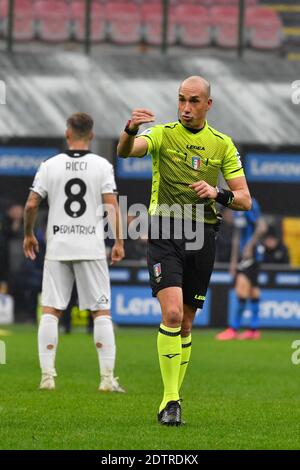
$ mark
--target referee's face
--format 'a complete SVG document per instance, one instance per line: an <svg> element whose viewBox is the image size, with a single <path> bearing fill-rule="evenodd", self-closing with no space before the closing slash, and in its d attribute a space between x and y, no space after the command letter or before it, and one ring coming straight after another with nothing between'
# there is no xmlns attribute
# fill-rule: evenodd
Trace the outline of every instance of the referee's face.
<svg viewBox="0 0 300 470"><path fill-rule="evenodd" d="M190 81L181 85L179 92L179 100L178 111L179 117L183 125L187 127L195 129L199 129L203 127L205 122L207 112L210 108L212 104L212 100L207 94L207 88L199 82Z"/></svg>

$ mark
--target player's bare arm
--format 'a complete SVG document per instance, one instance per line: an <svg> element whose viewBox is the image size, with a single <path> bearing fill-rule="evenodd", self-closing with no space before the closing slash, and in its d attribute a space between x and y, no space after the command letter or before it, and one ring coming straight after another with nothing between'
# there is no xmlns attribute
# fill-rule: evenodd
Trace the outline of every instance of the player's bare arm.
<svg viewBox="0 0 300 470"><path fill-rule="evenodd" d="M233 194L234 199L232 203L228 205L231 209L241 211L245 211L250 210L251 206L251 198L245 177L241 176L227 181L230 190ZM212 199L216 199L218 195L218 189L210 185L202 180L189 185L197 194L199 198L204 199L208 198Z"/></svg>
<svg viewBox="0 0 300 470"><path fill-rule="evenodd" d="M36 255L39 251L39 247L38 242L33 232L37 216L40 203L42 199L40 195L32 191L31 191L27 200L24 211L24 233L23 250L26 257L32 260L36 259Z"/></svg>
<svg viewBox="0 0 300 470"><path fill-rule="evenodd" d="M150 110L142 108L137 108L133 110L131 118L127 128L132 134L123 131L120 137L119 142L117 148L117 155L121 157L131 157L129 156L141 157L147 154L148 146L146 139L137 137L136 139L136 134L139 129L140 125L152 122L155 120L155 116Z"/></svg>
<svg viewBox="0 0 300 470"><path fill-rule="evenodd" d="M242 257L243 255L243 259L248 259L252 257L253 255L253 249L262 238L267 231L267 225L265 221L261 216L257 221L255 225L255 230L253 234L253 235L245 246L243 252Z"/></svg>
<svg viewBox="0 0 300 470"><path fill-rule="evenodd" d="M116 194L107 194L102 195L103 202L108 213L108 218L110 226L115 238L115 242L112 248L111 255L111 264L121 261L125 257L123 234L122 229L121 216Z"/></svg>

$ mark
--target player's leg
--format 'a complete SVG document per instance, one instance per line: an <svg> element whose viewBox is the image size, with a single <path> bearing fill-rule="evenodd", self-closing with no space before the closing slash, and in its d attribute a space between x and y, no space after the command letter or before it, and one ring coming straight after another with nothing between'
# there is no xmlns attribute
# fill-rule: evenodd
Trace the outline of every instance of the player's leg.
<svg viewBox="0 0 300 470"><path fill-rule="evenodd" d="M181 359L181 324L183 316L183 302L182 289L179 287L169 287L163 289L158 292L157 296L160 303L162 314L162 321L160 325L157 340L157 345L161 374L164 387L164 394L159 409L158 419L163 424L181 424L181 412L179 402L179 394L178 387Z"/></svg>
<svg viewBox="0 0 300 470"><path fill-rule="evenodd" d="M195 306L184 304L183 307L183 319L181 329L181 348L182 346L181 360L179 377L178 386L179 391L183 382L190 359L192 346L192 326L195 316L197 308Z"/></svg>
<svg viewBox="0 0 300 470"><path fill-rule="evenodd" d="M113 324L110 312L111 298L111 294L108 269L106 260L92 260L90 261L79 261L74 264L75 274L80 308L90 310L92 314L94 323L94 342L98 356L100 375L101 379L99 389L100 391L119 392L123 393L126 391L118 384L118 378L114 378L114 372L116 353L116 348Z"/></svg>
<svg viewBox="0 0 300 470"><path fill-rule="evenodd" d="M251 320L251 329L253 330L257 330L259 325L259 315L258 317L259 311L260 291L261 290L257 287L252 287L251 290L250 303L251 315L252 313Z"/></svg>
<svg viewBox="0 0 300 470"><path fill-rule="evenodd" d="M238 273L236 279L235 291L237 298L238 302L237 307L234 313L233 319L230 326L236 331L240 330L241 321L244 310L245 312L246 303L250 296L251 287L251 283L247 275L243 273Z"/></svg>
<svg viewBox="0 0 300 470"><path fill-rule="evenodd" d="M187 250L185 253L185 258L183 282L184 315L183 318L181 335L182 345L182 357L180 374L179 379L179 390L183 382L190 359L192 347L192 326L198 308L202 311L205 300L209 283L213 268L215 257L215 241L216 233L213 227L204 224L204 235L202 248L197 250Z"/></svg>
<svg viewBox="0 0 300 470"><path fill-rule="evenodd" d="M238 338L238 332L240 328L241 324L242 315L245 310L247 301L250 295L251 283L248 277L242 272L238 272L236 277L235 286L235 291L237 299L237 306L233 312L232 319L227 329L217 335L215 339L222 340L232 340Z"/></svg>
<svg viewBox="0 0 300 470"><path fill-rule="evenodd" d="M71 263L65 262L45 260L43 274L42 297L42 314L38 330L38 342L39 358L42 375L40 389L55 389L54 377L56 377L55 362L56 353L58 341L58 323L62 312L68 305L74 281L74 277Z"/></svg>
<svg viewBox="0 0 300 470"><path fill-rule="evenodd" d="M182 280L183 268L182 240L175 239L173 235L163 236L164 228L163 223L160 225L159 240L152 236L152 225L149 232L148 253L147 261L153 296L157 296L161 306L162 318L157 337L157 348L162 381L164 385L164 391L163 398L159 407L158 420L161 424L168 425L177 425L181 424L181 409L179 401L178 385L181 357L181 342L180 335L183 312ZM161 221L152 219L151 224L155 224Z"/></svg>
<svg viewBox="0 0 300 470"><path fill-rule="evenodd" d="M238 339L243 340L259 339L260 333L258 330L258 324L259 320L258 318L259 310L260 290L258 286L259 263L255 263L245 271L249 284L249 292L248 296L249 302L249 306L251 313L250 328L240 334Z"/></svg>
<svg viewBox="0 0 300 470"><path fill-rule="evenodd" d="M260 293L260 289L257 287L251 287L249 305L251 313L250 328L239 335L239 340L252 340L252 339L256 340L260 338L260 333L258 329L259 325L259 309Z"/></svg>
<svg viewBox="0 0 300 470"><path fill-rule="evenodd" d="M98 357L101 382L100 380L99 390L105 392L115 392L126 393L126 390L118 383L118 377L114 377L114 373L116 354L116 350L115 337L112 319L111 317L110 310L100 310L92 312L94 323L94 342Z"/></svg>

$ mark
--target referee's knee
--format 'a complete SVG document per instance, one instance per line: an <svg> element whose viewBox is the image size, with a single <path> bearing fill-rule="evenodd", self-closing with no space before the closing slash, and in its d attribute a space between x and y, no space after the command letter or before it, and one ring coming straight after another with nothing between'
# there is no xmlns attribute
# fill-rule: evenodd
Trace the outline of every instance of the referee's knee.
<svg viewBox="0 0 300 470"><path fill-rule="evenodd" d="M174 305L169 305L165 310L165 312L163 312L163 322L166 326L171 327L175 327L173 328L180 326L182 321L183 315L183 311L178 306Z"/></svg>

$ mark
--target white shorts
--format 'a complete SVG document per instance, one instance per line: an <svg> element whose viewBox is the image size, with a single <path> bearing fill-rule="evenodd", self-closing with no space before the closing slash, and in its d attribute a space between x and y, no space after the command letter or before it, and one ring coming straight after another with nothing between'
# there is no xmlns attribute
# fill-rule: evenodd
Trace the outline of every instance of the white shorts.
<svg viewBox="0 0 300 470"><path fill-rule="evenodd" d="M42 291L42 297L41 301L43 307L52 307L59 310L65 310L69 303L71 297L73 286L75 280L79 301L79 308L93 311L110 309L111 301L110 284L108 268L106 260L68 261L59 261L46 259L44 265Z"/></svg>

